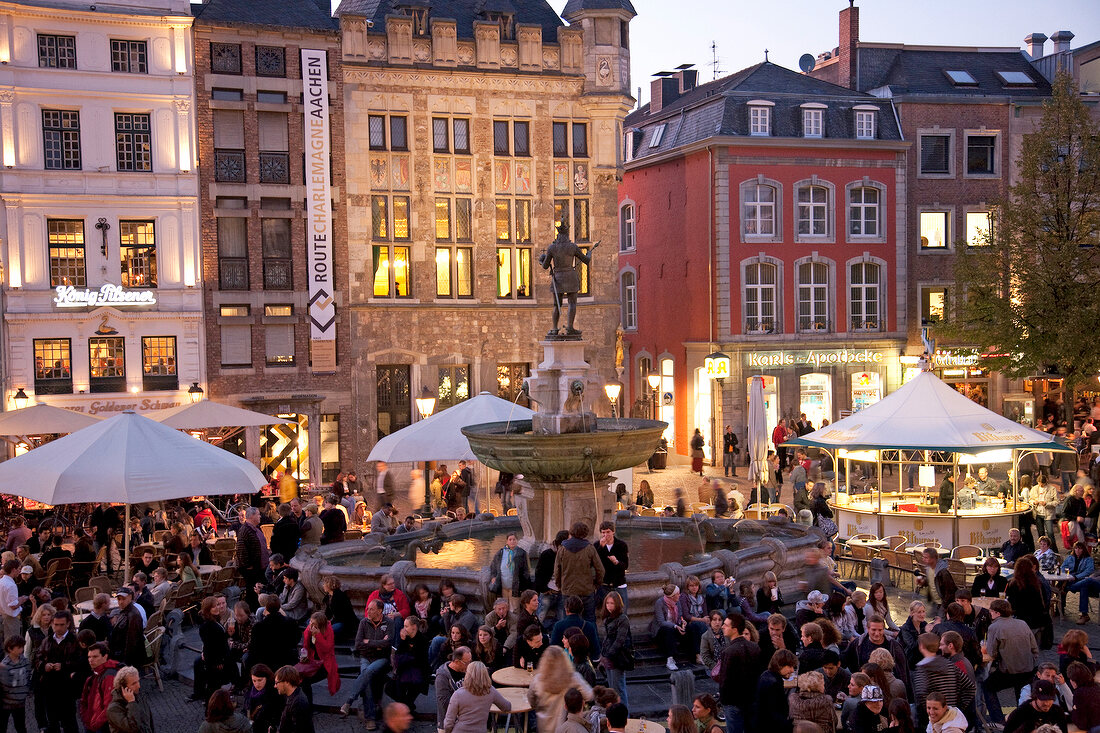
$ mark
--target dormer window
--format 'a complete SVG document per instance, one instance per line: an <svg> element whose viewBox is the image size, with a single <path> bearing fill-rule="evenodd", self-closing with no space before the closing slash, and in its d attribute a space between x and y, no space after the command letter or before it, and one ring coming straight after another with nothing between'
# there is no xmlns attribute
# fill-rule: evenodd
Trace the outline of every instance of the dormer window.
<svg viewBox="0 0 1100 733"><path fill-rule="evenodd" d="M482 15L485 21L500 25L500 37L502 41L509 41L514 40L514 14L505 12L483 12Z"/></svg>
<svg viewBox="0 0 1100 733"><path fill-rule="evenodd" d="M803 136L807 138L819 138L823 137L825 105L817 103L809 103L801 106L803 117Z"/></svg>
<svg viewBox="0 0 1100 733"><path fill-rule="evenodd" d="M395 3L394 8L395 12L406 16L412 18L413 24L413 36L428 36L430 31L428 20L429 21L430 4L425 0L407 0L409 1Z"/></svg>
<svg viewBox="0 0 1100 733"><path fill-rule="evenodd" d="M771 102L758 100L749 102L750 131L750 135L755 136L769 136L771 133L771 109L775 104Z"/></svg>
<svg viewBox="0 0 1100 733"><path fill-rule="evenodd" d="M662 140L667 125L663 123L654 128L653 134L649 146L651 148L655 148L659 146Z"/></svg>
<svg viewBox="0 0 1100 733"><path fill-rule="evenodd" d="M862 139L866 140L875 139L877 135L877 108L870 105L862 105L856 107L854 111L855 117L855 133L856 139Z"/></svg>

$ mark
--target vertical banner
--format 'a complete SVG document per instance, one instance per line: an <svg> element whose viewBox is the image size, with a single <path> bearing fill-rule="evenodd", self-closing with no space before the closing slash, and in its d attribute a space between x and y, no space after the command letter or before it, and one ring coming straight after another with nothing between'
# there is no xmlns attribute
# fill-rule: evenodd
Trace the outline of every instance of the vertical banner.
<svg viewBox="0 0 1100 733"><path fill-rule="evenodd" d="M330 174L330 134L327 51L302 48L301 63L304 92L304 145L306 160L307 225L308 307L310 327L311 369L315 374L336 372L336 329L335 284L333 272L333 238Z"/></svg>

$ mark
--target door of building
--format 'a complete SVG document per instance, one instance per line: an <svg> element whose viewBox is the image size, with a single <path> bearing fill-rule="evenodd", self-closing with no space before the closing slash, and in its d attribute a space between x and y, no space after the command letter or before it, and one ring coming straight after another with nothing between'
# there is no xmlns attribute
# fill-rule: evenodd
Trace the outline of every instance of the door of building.
<svg viewBox="0 0 1100 733"><path fill-rule="evenodd" d="M380 365L376 368L377 382L377 439L384 437L411 424L410 377L410 367L406 365Z"/></svg>

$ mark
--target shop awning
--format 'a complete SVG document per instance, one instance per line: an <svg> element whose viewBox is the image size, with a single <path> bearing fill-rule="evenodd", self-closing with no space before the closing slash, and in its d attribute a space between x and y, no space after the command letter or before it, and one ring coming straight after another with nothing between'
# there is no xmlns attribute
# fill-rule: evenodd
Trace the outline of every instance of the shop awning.
<svg viewBox="0 0 1100 733"><path fill-rule="evenodd" d="M874 404L850 416L809 434L787 441L784 445L856 450L926 450L973 454L998 449L1027 449L1056 452L1075 452L1072 448L1060 442L1052 435L1024 426L978 405L929 372L922 372L896 391Z"/></svg>

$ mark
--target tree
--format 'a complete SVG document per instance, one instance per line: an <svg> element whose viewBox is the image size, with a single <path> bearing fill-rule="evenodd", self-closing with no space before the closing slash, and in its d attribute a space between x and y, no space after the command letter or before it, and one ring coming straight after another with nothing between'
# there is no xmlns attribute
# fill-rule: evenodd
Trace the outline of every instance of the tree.
<svg viewBox="0 0 1100 733"><path fill-rule="evenodd" d="M1060 74L1053 84L1053 97L1045 103L1042 117L1034 132L1025 136L1017 163L1017 182L1009 187L1007 197L993 206L991 230L972 247L960 242L955 270L954 305L939 330L948 336L978 346L982 366L1013 378L1055 373L1064 378L1066 409L1072 410L1074 390L1100 372L1100 129L1077 93L1070 75Z"/></svg>

